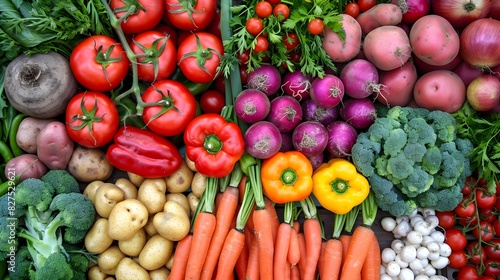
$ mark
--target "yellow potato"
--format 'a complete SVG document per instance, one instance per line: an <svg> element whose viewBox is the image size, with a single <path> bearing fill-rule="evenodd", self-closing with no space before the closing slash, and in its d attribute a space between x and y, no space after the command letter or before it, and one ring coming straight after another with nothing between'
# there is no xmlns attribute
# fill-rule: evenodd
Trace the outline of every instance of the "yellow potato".
<svg viewBox="0 0 500 280"><path fill-rule="evenodd" d="M116 279L123 280L150 280L150 277L148 271L142 267L137 263L135 261L128 257L126 257L121 260L116 269Z"/></svg>
<svg viewBox="0 0 500 280"><path fill-rule="evenodd" d="M190 188L193 179L194 173L187 165L185 161L183 161L181 167L174 172L170 175L164 178L166 183L167 191L170 193L182 193L186 191Z"/></svg>
<svg viewBox="0 0 500 280"><path fill-rule="evenodd" d="M99 267L100 266L94 266L88 269L87 275L89 280L105 280L107 276L107 274L102 271Z"/></svg>
<svg viewBox="0 0 500 280"><path fill-rule="evenodd" d="M195 172L197 172L197 170L195 166L195 162L191 160L186 156L185 155L185 160L186 164L190 169L191 170Z"/></svg>
<svg viewBox="0 0 500 280"><path fill-rule="evenodd" d="M132 238L125 240L119 240L118 242L118 246L122 252L128 256L133 257L139 256L147 241L147 236L146 232L143 227L137 231L137 232Z"/></svg>
<svg viewBox="0 0 500 280"><path fill-rule="evenodd" d="M97 264L102 271L106 274L110 275L114 275L115 274L115 270L118 264L122 259L126 257L126 255L115 245L113 245L100 254L98 256L97 260Z"/></svg>
<svg viewBox="0 0 500 280"><path fill-rule="evenodd" d="M198 172L196 172L193 177L191 185L191 192L199 198L201 197L206 187L207 177Z"/></svg>
<svg viewBox="0 0 500 280"><path fill-rule="evenodd" d="M139 187L146 178L143 177L139 175L129 172L127 172L129 179L135 186Z"/></svg>
<svg viewBox="0 0 500 280"><path fill-rule="evenodd" d="M108 230L110 237L116 240L124 240L132 238L136 232L146 224L148 220L148 211L146 207L143 203L138 200L134 199L127 199L118 203L112 210L108 218L109 222Z"/></svg>
<svg viewBox="0 0 500 280"><path fill-rule="evenodd" d="M197 208L200 201L200 198L198 197L193 193L189 193L187 196L188 201L190 209L191 217L195 213L196 209Z"/></svg>
<svg viewBox="0 0 500 280"><path fill-rule="evenodd" d="M113 239L109 236L108 231L108 220L105 218L98 218L94 223L87 233L84 240L85 247L88 251L92 253L99 254L105 251L113 243Z"/></svg>
<svg viewBox="0 0 500 280"><path fill-rule="evenodd" d="M153 219L156 213L149 216L148 221L144 227L143 227L146 232L148 236L153 236L159 233L155 227L154 228Z"/></svg>
<svg viewBox="0 0 500 280"><path fill-rule="evenodd" d="M125 195L125 199L133 198L136 199L137 197L138 191L136 186L129 180L125 178L119 178L115 183L116 186L123 190Z"/></svg>
<svg viewBox="0 0 500 280"><path fill-rule="evenodd" d="M88 184L83 191L83 194L87 197L95 204L95 195L98 188L104 184L106 184L102 181L98 180L94 181L93 181Z"/></svg>
<svg viewBox="0 0 500 280"><path fill-rule="evenodd" d="M190 227L190 221L189 217L183 208L180 204L174 201L166 201L163 211L156 214L153 219L153 223L159 234L168 239L174 241L178 241L185 237L189 233Z"/></svg>
<svg viewBox="0 0 500 280"><path fill-rule="evenodd" d="M181 193L169 193L167 194L166 195L166 200L168 201L170 200L175 201L181 205L186 211L187 215L191 215L191 212L189 202L185 194Z"/></svg>
<svg viewBox="0 0 500 280"><path fill-rule="evenodd" d="M146 207L149 214L153 214L161 211L166 201L165 192L166 194L166 184L164 178L157 178L155 179L147 179L143 181L138 190L137 199L143 203Z"/></svg>
<svg viewBox="0 0 500 280"><path fill-rule="evenodd" d="M170 273L170 272L166 267L162 267L160 268L155 270L149 271L149 275L151 279L152 280L163 280L167 279Z"/></svg>
<svg viewBox="0 0 500 280"><path fill-rule="evenodd" d="M125 195L122 189L111 183L104 183L96 190L95 194L95 198L94 204L96 211L101 217L108 218L112 209L116 206L117 203L122 201L125 199Z"/></svg>
<svg viewBox="0 0 500 280"><path fill-rule="evenodd" d="M140 265L147 270L154 270L164 266L170 257L172 253L174 245L174 242L164 237L159 234L151 237L147 242L140 253L138 260Z"/></svg>

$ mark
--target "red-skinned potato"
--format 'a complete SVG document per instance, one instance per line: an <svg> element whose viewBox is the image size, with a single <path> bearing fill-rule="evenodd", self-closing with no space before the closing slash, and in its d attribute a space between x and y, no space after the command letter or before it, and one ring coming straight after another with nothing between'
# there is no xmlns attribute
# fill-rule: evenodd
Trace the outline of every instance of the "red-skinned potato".
<svg viewBox="0 0 500 280"><path fill-rule="evenodd" d="M37 157L50 169L66 169L74 150L74 143L69 136L66 130L66 127L64 123L57 121L48 123L43 130L37 135Z"/></svg>
<svg viewBox="0 0 500 280"><path fill-rule="evenodd" d="M55 121L55 119L43 119L31 117L28 116L23 119L20 124L16 136L16 142L26 153L35 154L37 153L37 137L40 132L45 128L45 126L51 122Z"/></svg>
<svg viewBox="0 0 500 280"><path fill-rule="evenodd" d="M23 154L12 159L6 164L5 169L5 176L8 178L13 177L19 177L19 182L20 182L28 178L40 178L48 172L48 168L40 161L36 155L30 154Z"/></svg>
<svg viewBox="0 0 500 280"><path fill-rule="evenodd" d="M462 106L466 99L466 88L460 77L453 72L448 70L435 70L421 76L415 84L413 96L417 105L420 107L430 110L441 110L450 113L456 112Z"/></svg>
<svg viewBox="0 0 500 280"><path fill-rule="evenodd" d="M361 28L359 24L352 16L345 14L341 14L342 18L341 22L346 33L346 37L344 41L334 32L327 28L325 28L322 43L323 48L330 57L333 62L337 63L342 62L346 62L352 59L359 53L361 49L361 45L362 33Z"/></svg>
<svg viewBox="0 0 500 280"><path fill-rule="evenodd" d="M402 67L389 71L379 71L379 83L383 85L380 94L377 95L377 100L383 104L391 107L396 106L406 106L412 98L414 86L418 78L417 70L411 60L408 60Z"/></svg>

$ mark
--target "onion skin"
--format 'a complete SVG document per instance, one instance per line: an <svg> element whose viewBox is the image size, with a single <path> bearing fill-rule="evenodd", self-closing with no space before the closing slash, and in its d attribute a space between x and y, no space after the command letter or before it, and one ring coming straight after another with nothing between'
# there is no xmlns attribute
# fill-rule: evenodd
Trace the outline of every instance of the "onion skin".
<svg viewBox="0 0 500 280"><path fill-rule="evenodd" d="M330 74L326 74L323 78L318 77L314 79L312 83L310 95L311 99L315 102L315 104L323 108L331 108L338 105L341 101L344 96L344 85L342 81L336 76Z"/></svg>
<svg viewBox="0 0 500 280"><path fill-rule="evenodd" d="M269 96L274 94L280 89L281 83L281 76L278 70L275 66L269 65L262 65L262 66L249 73L247 77L247 88L257 89L263 92Z"/></svg>
<svg viewBox="0 0 500 280"><path fill-rule="evenodd" d="M351 151L352 147L355 143L358 135L356 130L352 126L347 123L343 121L338 120L333 122L326 127L329 133L329 139L328 144L326 150L329 154L329 158L343 158L351 155Z"/></svg>
<svg viewBox="0 0 500 280"><path fill-rule="evenodd" d="M318 122L314 121L306 121L299 124L294 130L292 136L292 142L295 150L302 152L306 157L310 157L315 155L324 151L328 143L328 131L325 126Z"/></svg>
<svg viewBox="0 0 500 280"><path fill-rule="evenodd" d="M324 153L320 153L306 158L310 161L314 171L315 170L324 162Z"/></svg>
<svg viewBox="0 0 500 280"><path fill-rule="evenodd" d="M303 113L302 108L299 102L294 98L290 96L283 95L275 97L271 102L271 109L266 119L272 123L277 127L280 132L291 132L302 121L303 117Z"/></svg>
<svg viewBox="0 0 500 280"><path fill-rule="evenodd" d="M345 89L345 94L353 98L364 98L369 96L373 93L379 93L380 91L379 77L377 68L369 61L365 59L355 59L346 64L340 73L340 78L344 85Z"/></svg>
<svg viewBox="0 0 500 280"><path fill-rule="evenodd" d="M411 25L412 24L421 17L426 15L429 13L431 4L429 0L393 0L391 2L399 6L403 13L402 22L403 23Z"/></svg>
<svg viewBox="0 0 500 280"><path fill-rule="evenodd" d="M236 116L243 121L247 123L254 123L258 121L264 120L270 112L270 101L268 96L262 92L258 90L254 89L244 89L235 99L234 104L234 108Z"/></svg>
<svg viewBox="0 0 500 280"><path fill-rule="evenodd" d="M321 123L325 126L334 121L338 119L339 115L339 106L335 106L330 108L323 108L315 104L312 99L308 99L302 102L303 117L305 121L317 121Z"/></svg>
<svg viewBox="0 0 500 280"><path fill-rule="evenodd" d="M245 133L245 137L246 151L253 157L261 159L265 159L270 157L277 153L280 149L282 144L282 140L281 135L277 127L273 124L267 121L261 121L250 125Z"/></svg>
<svg viewBox="0 0 500 280"><path fill-rule="evenodd" d="M492 18L498 20L500 20L500 1L492 1L491 6L491 7L490 11L487 17Z"/></svg>
<svg viewBox="0 0 500 280"><path fill-rule="evenodd" d="M371 99L367 98L363 98L361 99L350 99L343 101L343 105L340 110L340 115L344 121L351 125L356 129L364 129L369 127L373 123L377 116L376 109L375 105Z"/></svg>
<svg viewBox="0 0 500 280"><path fill-rule="evenodd" d="M464 61L475 67L482 69L488 69L500 65L500 21L489 18L483 18L475 21L470 24L464 29L460 35L460 55Z"/></svg>
<svg viewBox="0 0 500 280"><path fill-rule="evenodd" d="M448 20L456 29L460 29L464 28L468 25L474 21L479 19L484 18L488 15L491 9L492 2L497 0L437 0L432 1L432 7L433 13L441 16Z"/></svg>
<svg viewBox="0 0 500 280"><path fill-rule="evenodd" d="M290 72L286 73L282 80L282 84L281 87L284 93L285 94L293 97L300 102L305 100L310 97L310 90L313 79L311 75L305 75L299 70L295 70L294 72Z"/></svg>
<svg viewBox="0 0 500 280"><path fill-rule="evenodd" d="M500 81L495 77L493 75L483 74L472 81L467 88L467 100L472 107L478 111L482 112L492 110L499 104L500 100Z"/></svg>
<svg viewBox="0 0 500 280"><path fill-rule="evenodd" d="M468 86L472 81L473 80L483 74L483 71L475 67L472 67L471 65L464 61L463 61L455 67L452 71L458 75L462 80L463 81L465 86Z"/></svg>
<svg viewBox="0 0 500 280"><path fill-rule="evenodd" d="M285 152L294 149L292 140L292 136L293 132L281 132L282 144L281 149L280 147L280 152Z"/></svg>

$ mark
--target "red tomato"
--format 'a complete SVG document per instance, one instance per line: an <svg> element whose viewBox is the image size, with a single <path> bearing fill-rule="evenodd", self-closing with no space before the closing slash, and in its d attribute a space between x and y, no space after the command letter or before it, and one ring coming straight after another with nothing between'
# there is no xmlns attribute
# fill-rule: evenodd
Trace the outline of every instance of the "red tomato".
<svg viewBox="0 0 500 280"><path fill-rule="evenodd" d="M439 226L440 226L444 229L449 229L454 227L456 222L455 215L456 214L452 211L446 211L440 212L442 211L436 211L436 213L435 213L439 221Z"/></svg>
<svg viewBox="0 0 500 280"><path fill-rule="evenodd" d="M467 244L466 249L467 254L469 257L469 262L473 264L479 264L482 260L483 262L486 260L487 256L485 251L484 246L480 245L478 241L472 241Z"/></svg>
<svg viewBox="0 0 500 280"><path fill-rule="evenodd" d="M213 113L220 114L222 109L225 105L225 96L220 92L216 90L209 90L205 92L200 96L200 102L201 110L205 113Z"/></svg>
<svg viewBox="0 0 500 280"><path fill-rule="evenodd" d="M471 177L467 177L463 187L462 189L462 193L465 195L471 195L473 188L474 190L477 183L477 179L475 177L469 176Z"/></svg>
<svg viewBox="0 0 500 280"><path fill-rule="evenodd" d="M165 6L164 0L139 0L135 1L115 0L111 0L110 6L114 13L118 18L123 17L129 9L132 4L139 5L136 9L138 12L133 13L125 20L120 23L122 29L125 34L137 34L154 28L162 19Z"/></svg>
<svg viewBox="0 0 500 280"><path fill-rule="evenodd" d="M475 214L476 209L475 204L471 201L470 200L468 196L464 196L463 200L458 204L454 210L455 214L459 217L466 218L473 217Z"/></svg>
<svg viewBox="0 0 500 280"><path fill-rule="evenodd" d="M192 34L192 32L184 30L178 30L178 36L177 43L177 47L179 47L182 42L188 37Z"/></svg>
<svg viewBox="0 0 500 280"><path fill-rule="evenodd" d="M493 208L482 208L478 209L480 220L483 220L488 222L492 224L496 219L496 217L495 212Z"/></svg>
<svg viewBox="0 0 500 280"><path fill-rule="evenodd" d="M265 0L268 2L272 5L273 5L273 6L278 4L282 1L280 0Z"/></svg>
<svg viewBox="0 0 500 280"><path fill-rule="evenodd" d="M355 18L359 15L360 11L359 6L358 4L354 2L351 2L347 4L345 8L345 13Z"/></svg>
<svg viewBox="0 0 500 280"><path fill-rule="evenodd" d="M487 242L492 240L495 234L494 228L493 228L492 224L486 221L482 220L480 221L479 222L479 226L474 227L472 231L473 235L476 239L480 238L483 242Z"/></svg>
<svg viewBox="0 0 500 280"><path fill-rule="evenodd" d="M460 217L456 217L456 222L463 226L472 226L476 224L477 224L478 218L476 215L471 216L473 217L468 217L464 218Z"/></svg>
<svg viewBox="0 0 500 280"><path fill-rule="evenodd" d="M173 80L161 80L156 82L146 89L142 95L143 102L150 103L158 102L158 106L148 106L144 108L143 115L143 120L152 131L164 136L173 136L181 134L185 129L189 123L196 115L196 100L187 87L181 83Z"/></svg>
<svg viewBox="0 0 500 280"><path fill-rule="evenodd" d="M282 36L283 40L283 44L284 44L287 50L291 50L295 48L299 45L300 42L298 36L294 33L287 33Z"/></svg>
<svg viewBox="0 0 500 280"><path fill-rule="evenodd" d="M457 280L478 280L479 278L475 266L469 265L467 265L459 269L457 276Z"/></svg>
<svg viewBox="0 0 500 280"><path fill-rule="evenodd" d="M267 39L263 36L259 36L256 38L257 42L255 46L254 51L256 53L261 53L267 51L268 47L269 47L269 43Z"/></svg>
<svg viewBox="0 0 500 280"><path fill-rule="evenodd" d="M491 259L487 259L484 263L485 268L483 274L489 276L500 276L500 262L499 260Z"/></svg>
<svg viewBox="0 0 500 280"><path fill-rule="evenodd" d="M500 222L497 216L496 219L492 222L494 223L492 223L495 230L495 234L498 238L500 235Z"/></svg>
<svg viewBox="0 0 500 280"><path fill-rule="evenodd" d="M138 55L145 54L149 54L146 56L141 56L137 58L138 63L137 66L137 70L138 78L147 82L152 82L167 79L174 71L176 67L176 62L175 58L176 54L176 49L175 44L162 33L158 31L150 30L141 33L135 36L131 45L130 46L133 52Z"/></svg>
<svg viewBox="0 0 500 280"><path fill-rule="evenodd" d="M403 13L402 22L408 24L412 24L417 20L422 17L428 14L430 10L430 6L431 6L430 0L407 0L405 1L407 8L406 7L407 11Z"/></svg>
<svg viewBox="0 0 500 280"><path fill-rule="evenodd" d="M154 30L162 32L164 35L168 35L170 40L174 43L175 46L177 46L178 40L178 36L176 30L171 26L164 24L159 23L153 30Z"/></svg>
<svg viewBox="0 0 500 280"><path fill-rule="evenodd" d="M360 9L360 12L364 12L370 9L375 6L377 1L375 0L358 0L357 3Z"/></svg>
<svg viewBox="0 0 500 280"><path fill-rule="evenodd" d="M190 7L192 5L190 1L174 0L166 0L166 10L167 16L172 24L178 29L185 30L198 31L207 27L216 15L217 1L209 0L196 0L194 6Z"/></svg>
<svg viewBox="0 0 500 280"><path fill-rule="evenodd" d="M464 267L467 263L468 259L466 254L464 250L455 250L457 251L452 251L451 255L448 257L449 261L449 267L457 269Z"/></svg>
<svg viewBox="0 0 500 280"><path fill-rule="evenodd" d="M220 11L217 11L215 16L213 20L211 21L209 25L205 30L206 31L216 36L221 39L222 39L221 31L220 26Z"/></svg>
<svg viewBox="0 0 500 280"><path fill-rule="evenodd" d="M96 148L101 147L109 143L113 138L119 126L119 116L118 111L112 99L108 96L100 92L86 91L77 94L68 102L65 115L66 129L70 138L77 143L85 147L92 148Z"/></svg>
<svg viewBox="0 0 500 280"><path fill-rule="evenodd" d="M240 63L241 64L245 64L249 61L250 57L250 50L247 50L243 51L244 52L238 54L237 58L239 59Z"/></svg>
<svg viewBox="0 0 500 280"><path fill-rule="evenodd" d="M500 239L494 239L484 245L484 247L485 251L488 258L497 259L499 259L500 261Z"/></svg>
<svg viewBox="0 0 500 280"><path fill-rule="evenodd" d="M478 187L475 191L476 196L475 196L478 208L491 208L495 206L496 200L496 195L494 194L490 194L482 189Z"/></svg>
<svg viewBox="0 0 500 280"><path fill-rule="evenodd" d="M129 67L129 61L122 46L117 41L110 37L102 35L95 35L87 38L80 42L73 50L70 56L70 66L75 79L83 86L89 90L103 92L110 91L120 85L127 75Z"/></svg>
<svg viewBox="0 0 500 280"><path fill-rule="evenodd" d="M218 75L214 82L215 89L222 93L223 95L225 92L225 79L223 75Z"/></svg>
<svg viewBox="0 0 500 280"><path fill-rule="evenodd" d="M247 73L248 68L247 65L240 65L239 69L240 75L240 77L242 85L246 85L247 84L248 76L248 71Z"/></svg>
<svg viewBox="0 0 500 280"><path fill-rule="evenodd" d="M195 32L184 40L180 45L177 51L177 62L184 76L191 81L198 83L207 83L212 81L216 78L218 69L220 65L222 56L224 52L222 41L214 35L206 32Z"/></svg>
<svg viewBox="0 0 500 280"><path fill-rule="evenodd" d="M273 9L272 4L266 1L259 1L255 6L255 11L258 17L262 18L266 18L272 15Z"/></svg>
<svg viewBox="0 0 500 280"><path fill-rule="evenodd" d="M287 20L290 14L290 10L288 6L286 4L280 3L281 4L277 4L273 9L273 15L279 19L281 21Z"/></svg>
<svg viewBox="0 0 500 280"><path fill-rule="evenodd" d="M256 36L260 34L262 32L263 28L263 23L261 19L259 18L251 18L246 21L245 27L248 32L249 33L254 36Z"/></svg>
<svg viewBox="0 0 500 280"><path fill-rule="evenodd" d="M323 20L319 19L320 18L315 18L308 23L308 30L310 34L314 35L318 35L322 33L324 29L324 25Z"/></svg>
<svg viewBox="0 0 500 280"><path fill-rule="evenodd" d="M456 228L453 228L446 230L445 235L446 239L445 242L450 246L453 251L460 250L464 249L467 245L467 239L464 233L460 230Z"/></svg>

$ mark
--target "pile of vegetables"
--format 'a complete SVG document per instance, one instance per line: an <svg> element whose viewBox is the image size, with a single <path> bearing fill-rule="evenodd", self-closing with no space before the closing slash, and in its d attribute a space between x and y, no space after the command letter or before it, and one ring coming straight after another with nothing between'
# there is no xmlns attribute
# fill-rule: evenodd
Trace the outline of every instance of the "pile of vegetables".
<svg viewBox="0 0 500 280"><path fill-rule="evenodd" d="M169 0L45 2L0 0L0 79L0 153L2 157L0 231L2 268L11 279L252 279L440 279L456 270L458 280L496 277L495 241L496 201L500 169L498 140L500 91L499 28L499 1L473 0L464 5L454 0L309 1L251 0L189 1ZM475 178L482 178L468 192L466 186ZM389 234L393 244L378 238ZM478 242L453 241L454 236Z"/></svg>

